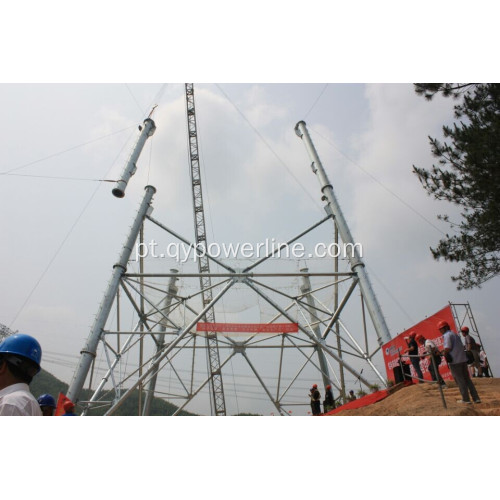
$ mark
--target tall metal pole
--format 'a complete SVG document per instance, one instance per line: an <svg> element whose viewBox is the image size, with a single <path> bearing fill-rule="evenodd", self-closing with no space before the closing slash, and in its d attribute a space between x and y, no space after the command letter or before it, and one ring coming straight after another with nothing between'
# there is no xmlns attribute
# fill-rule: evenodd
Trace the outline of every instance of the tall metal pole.
<svg viewBox="0 0 500 500"><path fill-rule="evenodd" d="M154 396L159 365L158 359L165 345L166 322L164 317L160 322L160 330L156 337L156 353L151 365L152 365L154 374L151 378L147 387L143 411L143 416L149 416L151 412L151 407ZM177 294L178 288L174 285L178 278L172 276L169 281L167 292L162 310L163 314L168 315L173 297ZM171 272L177 273L177 269L171 269Z"/></svg>
<svg viewBox="0 0 500 500"><path fill-rule="evenodd" d="M380 345L391 340L391 336L367 274L365 267L358 250L334 193L333 187L329 180L310 137L304 121L299 121L295 128L296 134L303 140L309 155L312 161L311 168L316 175L321 186L321 189L331 208L335 218L340 236L347 251L347 255L352 271L358 273L360 288L363 295L376 332L379 344Z"/></svg>
<svg viewBox="0 0 500 500"><path fill-rule="evenodd" d="M149 117L144 120L143 125L139 127L140 133L136 144L126 164L120 179L116 184L111 193L116 197L121 198L125 197L125 190L129 180L135 173L137 169L137 162L147 139L153 135L156 129L154 121Z"/></svg>
<svg viewBox="0 0 500 500"><path fill-rule="evenodd" d="M126 272L127 265L134 247L136 241L143 221L151 205L152 198L156 190L153 186L145 186L145 194L129 233L118 262L113 267L113 273L106 292L102 301L86 344L82 350L80 359L72 381L68 390L67 397L75 403L79 400L80 394L84 384L93 359L96 357L96 350L117 292L122 275Z"/></svg>
<svg viewBox="0 0 500 500"><path fill-rule="evenodd" d="M144 278L145 277L141 276L140 281L140 317L143 318L145 313L144 302ZM139 378L142 374L143 357L144 349L144 340L142 334L139 343ZM142 412L142 399L143 385L141 384L138 391L138 415L140 416ZM142 222L140 231L139 236L140 248L142 248L144 243L144 221ZM139 261L139 269L141 274L144 273L144 257L141 251L141 255ZM141 320L140 325L140 329L141 335L144 330L144 324Z"/></svg>
<svg viewBox="0 0 500 500"><path fill-rule="evenodd" d="M314 298L310 295L311 289L311 285L309 275L307 274L308 268L304 268L299 271L305 273L302 277L303 284L300 288L301 292L305 295L307 302L310 307L309 311L312 324L316 321L313 315L313 309L315 306ZM327 363L325 353L317 345L315 349L317 353L322 374L324 389L330 384L328 364ZM314 325L313 330L315 335L320 342L323 341L320 329L318 325Z"/></svg>
<svg viewBox="0 0 500 500"><path fill-rule="evenodd" d="M346 400L345 379L343 364L339 364L340 383L341 391L341 397L343 402L347 401ZM340 334L340 326L338 320L335 325L335 332L337 339L337 350L339 358L342 359L341 339ZM339 304L339 287L338 280L336 280L334 291L334 310L337 311ZM337 273L339 272L339 257L337 251L334 262L334 272ZM339 241L339 237L338 228L336 222L334 222L335 232L335 244L338 245Z"/></svg>

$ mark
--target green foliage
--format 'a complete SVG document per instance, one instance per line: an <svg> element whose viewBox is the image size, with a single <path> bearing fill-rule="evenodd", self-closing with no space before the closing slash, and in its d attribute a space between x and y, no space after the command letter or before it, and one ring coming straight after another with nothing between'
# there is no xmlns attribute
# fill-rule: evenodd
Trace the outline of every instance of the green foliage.
<svg viewBox="0 0 500 500"><path fill-rule="evenodd" d="M362 389L361 389L359 390L358 390L356 394L358 398L360 398L368 394Z"/></svg>
<svg viewBox="0 0 500 500"><path fill-rule="evenodd" d="M369 385L369 388L372 393L376 392L380 390L380 386L378 384L374 383Z"/></svg>
<svg viewBox="0 0 500 500"><path fill-rule="evenodd" d="M416 93L423 96L428 100L432 100L432 99L437 93L441 93L445 97L450 97L457 98L476 84L462 84L440 83L418 83L414 85Z"/></svg>
<svg viewBox="0 0 500 500"><path fill-rule="evenodd" d="M50 394L55 398L56 402L60 392L66 394L68 388L68 384L66 384L55 377L48 372L42 369L33 379L30 385L30 390L33 395L37 398L41 395L46 393Z"/></svg>
<svg viewBox="0 0 500 500"><path fill-rule="evenodd" d="M477 287L500 273L500 84L415 84L415 91L430 100L438 92L446 96L453 96L461 101L454 107L457 122L451 127L443 126L444 137L449 141L442 143L429 136L432 153L438 160L438 165L433 165L431 171L413 166L414 171L428 194L439 200L447 201L461 207L461 221L455 224L445 215L438 217L450 224L455 233L440 240L436 248L431 248L432 255L437 260L442 258L447 261L465 263L459 274L452 277L459 290Z"/></svg>
<svg viewBox="0 0 500 500"><path fill-rule="evenodd" d="M37 399L42 394L47 393L52 395L56 401L60 392L66 395L68 388L68 384L66 384L44 370L37 374L30 385L30 390ZM135 391L122 405L114 415L121 416L138 416L139 391ZM166 416L171 415L176 411L178 407L159 398L154 398L151 408L151 416ZM103 416L109 407L109 403L88 411L88 415L97 416ZM81 398L82 401L90 399L91 393L87 390L83 390ZM113 396L110 392L101 399L109 401L112 400ZM192 413L181 411L178 415L185 416L193 415ZM144 403L144 394L142 400Z"/></svg>

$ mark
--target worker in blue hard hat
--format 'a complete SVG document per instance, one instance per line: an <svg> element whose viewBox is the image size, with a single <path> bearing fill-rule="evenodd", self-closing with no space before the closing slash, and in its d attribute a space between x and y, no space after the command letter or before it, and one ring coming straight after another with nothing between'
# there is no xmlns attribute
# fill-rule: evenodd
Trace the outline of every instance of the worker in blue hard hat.
<svg viewBox="0 0 500 500"><path fill-rule="evenodd" d="M41 369L40 365L42 352L41 347L37 340L26 334L13 334L4 339L0 344L0 416L43 416L39 404L29 390L29 385L34 377Z"/></svg>
<svg viewBox="0 0 500 500"><path fill-rule="evenodd" d="M38 397L37 401L40 407L43 416L54 416L55 411L56 407L56 403L54 397L49 394L43 394Z"/></svg>

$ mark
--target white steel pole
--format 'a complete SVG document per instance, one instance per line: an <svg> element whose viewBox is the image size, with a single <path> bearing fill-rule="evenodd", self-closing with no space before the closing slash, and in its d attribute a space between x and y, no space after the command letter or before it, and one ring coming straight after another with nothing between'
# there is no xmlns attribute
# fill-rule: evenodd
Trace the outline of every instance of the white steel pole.
<svg viewBox="0 0 500 500"><path fill-rule="evenodd" d="M115 197L122 198L125 196L125 190L129 180L135 173L137 169L137 162L147 139L153 135L156 129L156 126L154 122L151 118L146 118L143 123L143 126L138 128L141 132L134 148L126 164L119 182L118 180L114 189L113 187L112 193Z"/></svg>
<svg viewBox="0 0 500 500"><path fill-rule="evenodd" d="M156 353L151 363L154 370L154 374L151 378L147 387L143 411L143 416L149 416L151 411L151 407L155 391L157 378L157 374L159 367L158 359L165 345L165 335L167 323L164 317L160 321L160 331L156 336ZM169 281L167 292L162 310L163 314L168 316L173 297L177 294L178 288L174 285L178 278L172 276ZM171 269L171 273L177 273L177 269Z"/></svg>
<svg viewBox="0 0 500 500"><path fill-rule="evenodd" d="M323 194L329 202L342 240L348 251L346 251L352 271L358 275L360 288L364 298L375 329L377 334L379 345L391 340L391 336L367 274L365 267L358 250L334 193L333 187L329 180L310 137L304 121L299 121L295 128L296 134L303 140L309 155L312 161L311 168L316 175L320 183Z"/></svg>
<svg viewBox="0 0 500 500"><path fill-rule="evenodd" d="M151 205L152 198L156 190L153 186L146 186L146 191L143 199L136 216L118 262L113 267L113 273L106 292L93 325L86 344L82 350L80 360L67 393L67 397L75 403L78 401L79 397L92 362L96 355L96 350L118 289L121 277L126 271L128 262L144 219Z"/></svg>
<svg viewBox="0 0 500 500"><path fill-rule="evenodd" d="M302 277L303 283L300 288L301 292L305 295L307 302L310 307L309 312L312 324L315 321L313 313L313 309L315 306L314 299L311 295L311 285L309 275L307 274L308 268L304 268L299 271L305 273ZM316 349L322 374L324 389L330 384L330 376L325 354L317 345ZM319 342L322 338L319 326L317 325L312 328Z"/></svg>

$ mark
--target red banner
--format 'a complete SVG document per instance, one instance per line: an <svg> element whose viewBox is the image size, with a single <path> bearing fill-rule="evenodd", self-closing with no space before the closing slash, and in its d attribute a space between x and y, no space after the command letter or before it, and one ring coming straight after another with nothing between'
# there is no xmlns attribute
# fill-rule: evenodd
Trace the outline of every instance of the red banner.
<svg viewBox="0 0 500 500"><path fill-rule="evenodd" d="M434 342L440 351L443 347L443 338L437 327L438 322L442 320L447 321L453 331L457 332L450 305L403 332L387 343L382 346L388 381L389 380L395 381L393 369L399 365L400 354L403 363L410 365L411 375L417 376L411 363L409 358L404 356L407 346L405 339L413 331ZM439 370L442 378L446 380L453 380L448 366L443 357ZM426 358L420 362L421 371L425 379L432 380L428 369L430 360ZM425 352L424 346L419 345L419 354L424 356Z"/></svg>
<svg viewBox="0 0 500 500"><path fill-rule="evenodd" d="M228 332L251 333L291 333L298 332L298 323L280 323L258 324L254 324L248 323L244 324L236 323L209 323L201 322L197 324L197 332Z"/></svg>

